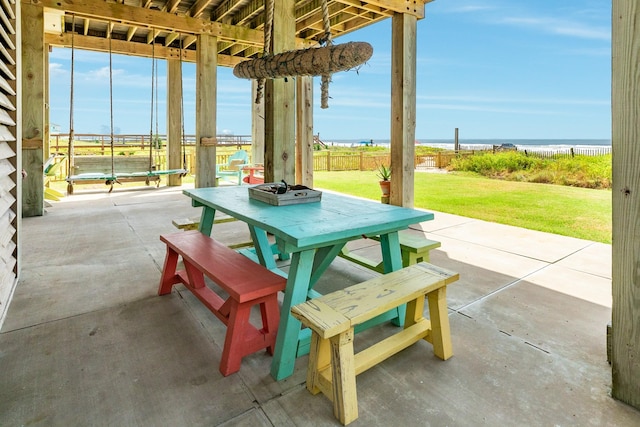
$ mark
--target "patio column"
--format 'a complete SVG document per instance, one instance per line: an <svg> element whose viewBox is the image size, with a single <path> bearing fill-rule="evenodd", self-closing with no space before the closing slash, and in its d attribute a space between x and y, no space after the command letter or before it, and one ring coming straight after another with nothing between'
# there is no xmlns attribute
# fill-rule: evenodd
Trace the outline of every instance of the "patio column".
<svg viewBox="0 0 640 427"><path fill-rule="evenodd" d="M215 170L216 166L216 133L217 125L216 121L217 89L217 37L204 34L200 34L197 39L196 60L196 156L197 171L195 182L195 188L216 186Z"/></svg>
<svg viewBox="0 0 640 427"><path fill-rule="evenodd" d="M391 181L391 190L390 203L399 206L414 207L414 164L415 142L416 108L416 39L417 17L413 15L396 13L392 18L391 85L391 139L390 144L393 173Z"/></svg>
<svg viewBox="0 0 640 427"><path fill-rule="evenodd" d="M295 79L290 78L265 80L265 182L278 182L283 179L289 183L294 183L295 177ZM272 44L271 52L275 54L295 48L295 0L279 0L274 2L274 14Z"/></svg>
<svg viewBox="0 0 640 427"><path fill-rule="evenodd" d="M182 131L182 69L180 59L167 59L167 145L166 149L167 157L167 169L178 169L182 168L181 155ZM180 186L182 180L179 174L168 175L167 185L171 186Z"/></svg>
<svg viewBox="0 0 640 427"><path fill-rule="evenodd" d="M44 104L45 106L45 69L44 36L44 17L42 7L30 4L21 3L21 27L29 30L22 32L22 115L22 135L17 137L22 137L22 168L27 172L27 177L22 180L22 211L23 217L43 216L44 212L44 185L43 170L44 144L49 142L44 139L46 134ZM16 172L20 177L20 171Z"/></svg>
<svg viewBox="0 0 640 427"><path fill-rule="evenodd" d="M252 106L252 144L251 148L252 160L253 163L264 164L265 139L265 115L264 97L261 98L259 103L254 103L257 95L257 80L252 78L252 100L251 98Z"/></svg>
<svg viewBox="0 0 640 427"><path fill-rule="evenodd" d="M640 160L640 58L640 45L636 42L640 37L640 7L636 0L613 0L612 39L612 133L613 161L613 207L612 284L613 288L611 364L613 385L612 396L640 410L640 275L637 268L640 263Z"/></svg>
<svg viewBox="0 0 640 427"><path fill-rule="evenodd" d="M313 188L313 126L313 77L309 76L301 76L296 79L296 183L304 185L310 188Z"/></svg>

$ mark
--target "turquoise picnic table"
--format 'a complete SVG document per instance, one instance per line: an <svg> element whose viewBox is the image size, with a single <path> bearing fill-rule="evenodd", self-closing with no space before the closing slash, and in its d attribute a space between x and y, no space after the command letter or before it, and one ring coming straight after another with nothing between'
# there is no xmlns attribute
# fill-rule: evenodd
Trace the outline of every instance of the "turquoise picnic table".
<svg viewBox="0 0 640 427"><path fill-rule="evenodd" d="M203 207L199 228L202 233L211 235L216 210L247 223L254 244L257 260L267 268L287 277L287 282L271 370L271 374L277 381L286 378L294 372L296 357L308 353L310 331L301 329L301 323L290 314L291 307L319 295L312 288L348 241L359 239L365 236L379 236L385 273L403 268L398 233L413 224L434 219L431 212L395 206L333 193L324 192L320 202L276 206L250 198L247 186L236 187L215 187L184 190L184 194L191 198L193 207ZM276 253L292 257L288 273L281 272L276 263L273 245L268 239L267 233L271 233L275 238L277 248ZM377 321L395 320L400 324L404 319L402 310L388 313Z"/></svg>

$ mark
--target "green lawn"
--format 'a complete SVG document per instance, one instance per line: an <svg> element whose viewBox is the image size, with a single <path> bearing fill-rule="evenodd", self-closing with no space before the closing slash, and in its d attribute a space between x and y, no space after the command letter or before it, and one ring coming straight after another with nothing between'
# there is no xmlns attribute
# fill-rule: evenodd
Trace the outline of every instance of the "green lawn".
<svg viewBox="0 0 640 427"><path fill-rule="evenodd" d="M611 191L542 184L496 180L465 174L444 174L415 172L415 207L422 208L530 229L606 243L611 243L612 228L611 223L612 212ZM377 178L374 172L314 172L314 188L326 189L376 200L380 200L380 191Z"/></svg>

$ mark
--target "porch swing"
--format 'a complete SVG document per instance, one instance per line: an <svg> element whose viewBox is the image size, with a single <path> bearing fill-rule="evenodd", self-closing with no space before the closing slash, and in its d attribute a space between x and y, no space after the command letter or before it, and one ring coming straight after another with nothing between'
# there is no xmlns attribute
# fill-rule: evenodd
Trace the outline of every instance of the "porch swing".
<svg viewBox="0 0 640 427"><path fill-rule="evenodd" d="M155 74L157 68L155 54L155 39L153 44L152 55L152 77L151 118L152 128L150 134L148 162L142 156L133 156L123 157L116 167L114 152L113 88L112 52L111 37L109 38L110 122L110 165L105 165L105 156L84 156L76 158L74 154L73 106L74 82L74 49L75 15L72 20L73 29L71 37L71 75L70 126L68 154L67 194L73 194L73 186L77 184L104 183L109 186L109 193L112 192L114 183L144 181L147 186L154 180L159 188L161 175L177 174L184 176L187 172L184 168L169 170L156 170L153 161L153 123L154 91L157 84ZM186 153L183 153L183 165L186 160ZM184 151L184 132L183 130L182 143ZM80 170L81 173L72 173Z"/></svg>

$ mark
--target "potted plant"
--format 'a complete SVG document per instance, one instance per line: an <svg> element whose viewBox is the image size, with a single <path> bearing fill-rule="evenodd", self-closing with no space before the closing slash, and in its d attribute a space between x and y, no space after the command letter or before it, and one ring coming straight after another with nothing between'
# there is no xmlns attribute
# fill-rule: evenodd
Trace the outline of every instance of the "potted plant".
<svg viewBox="0 0 640 427"><path fill-rule="evenodd" d="M380 179L379 183L381 188L383 197L388 197L390 193L391 166L386 166L385 164L381 164L377 170L377 175Z"/></svg>

